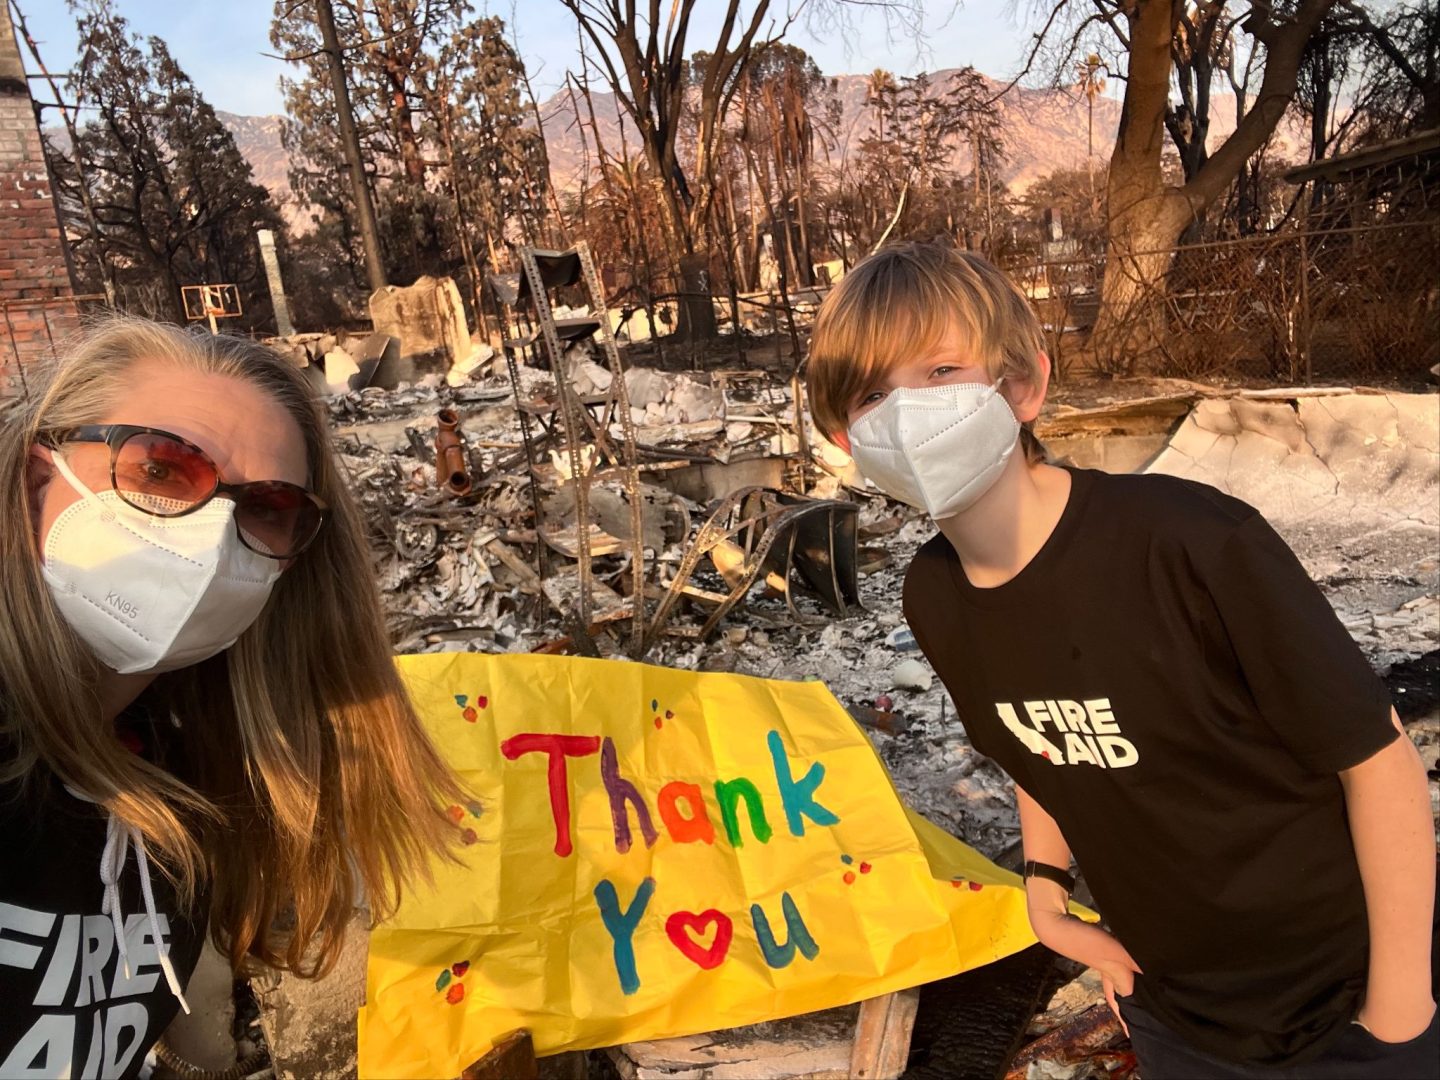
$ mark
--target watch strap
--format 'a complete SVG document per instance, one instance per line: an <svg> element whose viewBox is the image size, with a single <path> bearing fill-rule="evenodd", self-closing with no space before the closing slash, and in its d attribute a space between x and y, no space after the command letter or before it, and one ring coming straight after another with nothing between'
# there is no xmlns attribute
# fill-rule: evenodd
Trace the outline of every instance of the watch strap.
<svg viewBox="0 0 1440 1080"><path fill-rule="evenodd" d="M1066 890L1067 894L1073 894L1076 884L1075 878L1065 870L1053 865L1032 860L1028 860L1024 863L1023 876L1026 880L1033 877L1039 877L1054 882Z"/></svg>

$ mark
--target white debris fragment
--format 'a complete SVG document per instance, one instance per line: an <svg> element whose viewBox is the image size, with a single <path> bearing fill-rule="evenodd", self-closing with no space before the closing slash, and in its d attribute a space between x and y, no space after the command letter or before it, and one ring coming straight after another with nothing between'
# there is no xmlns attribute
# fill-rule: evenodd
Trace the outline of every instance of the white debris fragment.
<svg viewBox="0 0 1440 1080"><path fill-rule="evenodd" d="M928 665L917 659L907 659L896 666L893 672L891 685L896 688L928 691L933 683L933 674Z"/></svg>
<svg viewBox="0 0 1440 1080"><path fill-rule="evenodd" d="M473 343L469 353L465 357L456 359L445 376L445 382L452 387L458 387L467 383L476 373L485 370L495 354L495 350L485 343Z"/></svg>

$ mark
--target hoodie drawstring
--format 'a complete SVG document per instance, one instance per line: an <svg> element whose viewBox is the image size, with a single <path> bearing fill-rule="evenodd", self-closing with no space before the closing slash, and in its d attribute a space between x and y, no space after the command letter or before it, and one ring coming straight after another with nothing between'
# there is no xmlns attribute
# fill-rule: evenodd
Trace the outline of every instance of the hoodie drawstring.
<svg viewBox="0 0 1440 1080"><path fill-rule="evenodd" d="M131 978L119 887L129 849L134 849L146 918L169 989L187 1015L191 1011L170 957L168 946L163 936L155 906L147 853L142 835L139 830L125 824L111 810L107 817L106 840L101 856L99 872L103 887L101 913L111 917L119 956L126 978ZM97 801L66 785L66 790L79 799L93 803Z"/></svg>

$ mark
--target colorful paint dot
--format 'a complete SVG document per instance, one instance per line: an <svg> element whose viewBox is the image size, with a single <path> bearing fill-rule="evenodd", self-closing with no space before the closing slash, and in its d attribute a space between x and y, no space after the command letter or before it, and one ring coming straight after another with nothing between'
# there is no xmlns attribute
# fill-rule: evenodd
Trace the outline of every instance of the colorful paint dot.
<svg viewBox="0 0 1440 1080"><path fill-rule="evenodd" d="M861 874L867 874L871 871L872 867L870 863L862 861L859 866L859 870Z"/></svg>
<svg viewBox="0 0 1440 1080"><path fill-rule="evenodd" d="M465 990L463 983L455 982L449 989L446 994L446 1001L452 1005L459 1003L464 998Z"/></svg>
<svg viewBox="0 0 1440 1080"><path fill-rule="evenodd" d="M447 968L442 971L437 978L435 985L437 991L443 990L451 983L452 979L451 971Z"/></svg>
<svg viewBox="0 0 1440 1080"><path fill-rule="evenodd" d="M462 716L467 722L474 723L478 720L478 714L475 708L471 707L468 707L463 710Z"/></svg>
<svg viewBox="0 0 1440 1080"><path fill-rule="evenodd" d="M853 884L856 879L856 874L852 871L847 871L843 876L845 884L849 885Z"/></svg>
<svg viewBox="0 0 1440 1080"><path fill-rule="evenodd" d="M654 725L657 729L661 729L663 727L663 723L662 719L658 715L654 719Z"/></svg>
<svg viewBox="0 0 1440 1080"><path fill-rule="evenodd" d="M458 825L463 820L464 814L464 810L459 805L451 804L445 811L446 815L453 823Z"/></svg>
<svg viewBox="0 0 1440 1080"><path fill-rule="evenodd" d="M853 863L853 857L847 854L842 854L840 858L843 864L849 865Z"/></svg>
<svg viewBox="0 0 1440 1080"><path fill-rule="evenodd" d="M476 707L482 710L488 707L488 698L484 695L479 695L476 699Z"/></svg>
<svg viewBox="0 0 1440 1080"><path fill-rule="evenodd" d="M961 888L965 883L965 879L962 877L954 877L950 883L953 888Z"/></svg>
<svg viewBox="0 0 1440 1080"><path fill-rule="evenodd" d="M658 699L652 699L651 706L651 712L658 712Z"/></svg>
<svg viewBox="0 0 1440 1080"><path fill-rule="evenodd" d="M472 816L478 818L482 816L483 812L483 808L479 802L471 801L466 804L466 808Z"/></svg>
<svg viewBox="0 0 1440 1080"><path fill-rule="evenodd" d="M472 828L467 828L462 831L461 837L462 843L468 846L478 842L478 835Z"/></svg>
<svg viewBox="0 0 1440 1080"><path fill-rule="evenodd" d="M468 704L468 695L458 694L453 696L458 707L463 708Z"/></svg>
<svg viewBox="0 0 1440 1080"><path fill-rule="evenodd" d="M674 714L671 710L666 710L664 714L665 719L673 719Z"/></svg>
<svg viewBox="0 0 1440 1080"><path fill-rule="evenodd" d="M972 881L968 883L971 891L979 891L984 887L980 882Z"/></svg>
<svg viewBox="0 0 1440 1080"><path fill-rule="evenodd" d="M469 969L470 963L468 960L457 962L452 964L450 970L453 975L457 978L463 977Z"/></svg>
<svg viewBox="0 0 1440 1080"><path fill-rule="evenodd" d="M1047 761L1051 760L1051 756L1049 751L1042 751L1041 756Z"/></svg>

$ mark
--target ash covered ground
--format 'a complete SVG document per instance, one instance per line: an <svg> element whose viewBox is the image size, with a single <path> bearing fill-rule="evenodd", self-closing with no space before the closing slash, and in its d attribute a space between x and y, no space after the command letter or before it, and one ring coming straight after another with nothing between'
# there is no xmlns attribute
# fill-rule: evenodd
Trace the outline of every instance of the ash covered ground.
<svg viewBox="0 0 1440 1080"><path fill-rule="evenodd" d="M535 528L520 428L508 382L497 370L457 389L425 384L389 391L369 389L330 399L338 443L372 525L378 550L376 568L399 651L528 651L566 637L565 617L525 571L535 565ZM840 477L812 467L809 493L860 501L861 565L875 567L858 579L863 610L836 619L802 596L798 621L776 593L759 584L707 642L662 635L644 657L648 663L790 680L819 679L862 721L905 801L991 857L1013 863L1019 834L1012 790L997 768L971 748L953 706L904 628L900 605L904 572L915 550L934 533L927 519L881 496L845 488ZM1276 524L1379 673L1392 676L1392 692L1429 766L1436 763L1440 726L1435 699L1440 638L1440 557L1434 527L1403 514L1380 520L1352 510ZM710 393L705 375L628 371L641 442L715 461L753 461L796 449L792 407L784 384ZM669 489L664 471L645 473L645 493L657 505L652 569L658 588L667 585L708 508ZM473 458L484 467L469 497L458 500L436 489L432 454L436 410L445 404L459 411ZM544 515L552 527L565 525L566 459L552 442L537 472ZM628 556L623 552L594 559L596 581L620 596L628 595ZM1153 379L1130 388L1110 381L1102 399L1082 387L1075 396L1099 408L1157 394ZM602 470L593 479L603 525L604 506L623 499L620 479ZM541 400L555 389L549 373L521 368L521 393ZM594 637L600 654L624 655L624 623ZM726 585L708 560L703 560L692 584L723 592ZM704 610L674 617L671 630L697 627ZM565 558L551 551L551 567L566 567Z"/></svg>

